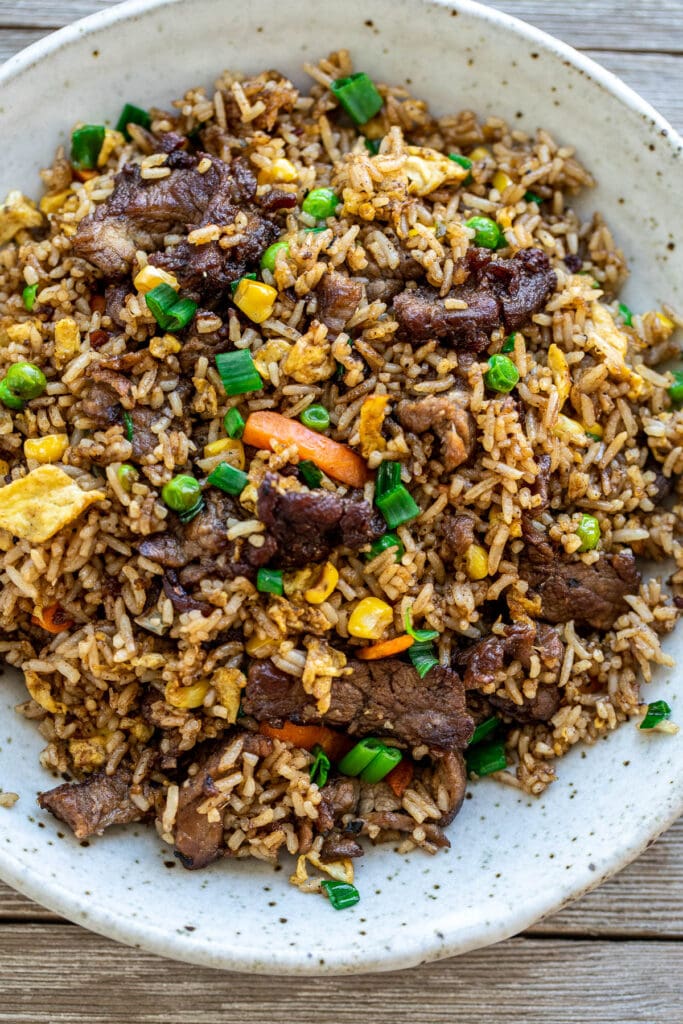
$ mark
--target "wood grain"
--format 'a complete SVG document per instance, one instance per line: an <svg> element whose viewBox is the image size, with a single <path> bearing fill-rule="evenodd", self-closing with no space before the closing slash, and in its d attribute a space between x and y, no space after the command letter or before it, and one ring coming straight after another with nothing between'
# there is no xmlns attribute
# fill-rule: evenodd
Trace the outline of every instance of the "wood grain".
<svg viewBox="0 0 683 1024"><path fill-rule="evenodd" d="M177 964L103 940L80 929L55 925L12 926L3 929L3 956L0 965L0 1024L177 1024L224 1024L225 1020L262 1024L294 1020L298 1024L357 1024L360 1017L399 1024L452 1024L457 1021L493 1024L677 1024L671 1010L679 1005L683 944L667 942L616 944L602 941L570 942L521 938L458 959L385 975L312 979L254 977Z"/></svg>

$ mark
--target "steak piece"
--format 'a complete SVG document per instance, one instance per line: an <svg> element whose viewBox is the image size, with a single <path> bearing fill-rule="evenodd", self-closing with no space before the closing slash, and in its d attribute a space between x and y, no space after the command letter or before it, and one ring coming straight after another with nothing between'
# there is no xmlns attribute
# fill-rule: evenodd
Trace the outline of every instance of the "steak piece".
<svg viewBox="0 0 683 1024"><path fill-rule="evenodd" d="M362 296L362 284L336 271L330 270L322 278L316 289L318 303L317 318L326 325L334 336L340 333L356 311Z"/></svg>
<svg viewBox="0 0 683 1024"><path fill-rule="evenodd" d="M507 627L503 635L493 634L479 641L466 651L463 657L465 664L464 682L466 689L481 689L495 683L511 660L519 661L527 672L530 667L532 654L538 654L544 674L552 672L556 681L559 674L565 648L556 630L543 623L517 623ZM494 693L486 695L490 703L510 717L521 722L548 721L555 713L560 705L561 695L558 687L552 683L539 683L535 697L525 698L522 705L518 705L511 699Z"/></svg>
<svg viewBox="0 0 683 1024"><path fill-rule="evenodd" d="M561 623L573 620L578 624L604 631L610 629L619 616L630 608L623 597L637 592L641 580L632 552L627 550L611 555L601 555L595 563L588 565L578 559L570 561L558 555L541 532L524 522L523 527L527 546L519 567L520 575L541 598L541 618L553 623Z"/></svg>
<svg viewBox="0 0 683 1024"><path fill-rule="evenodd" d="M475 534L475 520L467 514L453 514L446 512L440 516L435 526L435 532L439 543L438 552L441 558L448 562L452 562L456 558L462 556L474 542Z"/></svg>
<svg viewBox="0 0 683 1024"><path fill-rule="evenodd" d="M208 815L200 813L198 809L206 798L215 794L214 781L226 772L221 768L222 757L236 738L233 732L224 740L204 760L196 774L180 788L174 831L175 854L187 869L198 869L206 866L224 854L224 832L222 817L215 821L210 821ZM256 734L244 733L242 751L265 757L272 752L272 742L269 738ZM234 767L224 770L234 771Z"/></svg>
<svg viewBox="0 0 683 1024"><path fill-rule="evenodd" d="M522 249L509 259L493 259L490 252L471 248L464 259L468 275L464 283L453 288L447 297L468 303L465 309L448 309L436 290L425 287L401 292L394 300L393 310L407 338L420 342L432 338L440 338L457 344L459 348L474 352L484 351L492 331L501 326L510 331L520 328L541 309L556 287L557 278L545 253L536 248Z"/></svg>
<svg viewBox="0 0 683 1024"><path fill-rule="evenodd" d="M278 544L278 565L287 568L325 560L336 546L341 545L357 549L378 539L385 531L383 519L366 501L353 498L341 498L324 491L307 491L280 490L278 476L268 472L258 490L257 514Z"/></svg>
<svg viewBox="0 0 683 1024"><path fill-rule="evenodd" d="M422 680L413 667L396 659L385 659L375 662L349 661L350 674L333 679L330 708L323 716L319 714L315 701L305 692L299 679L282 672L269 660L251 662L243 702L243 711L260 721L280 721L287 719L299 723L322 721L327 725L343 727L351 735L383 734L392 736L411 745L425 744L434 750L444 751L465 748L472 734L473 722L466 709L463 684L457 673L449 668L435 667Z"/></svg>
<svg viewBox="0 0 683 1024"><path fill-rule="evenodd" d="M41 807L50 811L54 816L68 825L78 839L84 839L94 835L100 835L110 826L139 821L149 816L152 810L143 810L133 800L131 794L132 776L128 770L119 769L110 776L102 772L92 775L80 783L66 783L38 795L38 802ZM153 791L146 783L138 790L145 800L150 800Z"/></svg>
<svg viewBox="0 0 683 1024"><path fill-rule="evenodd" d="M463 391L456 391L446 395L430 395L414 401L405 399L399 402L396 411L398 419L404 427L416 434L421 434L430 429L440 440L442 444L441 460L445 469L450 472L466 461L472 453L475 441L475 422L468 409L469 395Z"/></svg>

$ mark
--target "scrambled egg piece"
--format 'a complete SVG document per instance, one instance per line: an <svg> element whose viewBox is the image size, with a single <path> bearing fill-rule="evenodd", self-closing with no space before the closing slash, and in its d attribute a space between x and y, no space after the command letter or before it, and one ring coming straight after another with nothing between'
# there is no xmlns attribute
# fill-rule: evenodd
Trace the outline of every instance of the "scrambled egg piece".
<svg viewBox="0 0 683 1024"><path fill-rule="evenodd" d="M598 352L604 359L612 376L616 379L629 381L630 385L629 398L634 399L640 395L643 385L643 378L626 365L626 359L628 344L628 336L618 328L608 309L602 304L596 301L591 306L591 318L595 328L587 330L587 339L588 347Z"/></svg>
<svg viewBox="0 0 683 1024"><path fill-rule="evenodd" d="M0 211L0 244L4 244L12 239L20 230L42 226L43 220L42 215L33 202L24 196L19 190L9 192Z"/></svg>
<svg viewBox="0 0 683 1024"><path fill-rule="evenodd" d="M237 668L221 667L211 677L211 685L215 690L218 701L228 712L227 721L232 724L236 722L240 704L242 689L246 686L247 680L245 675Z"/></svg>
<svg viewBox="0 0 683 1024"><path fill-rule="evenodd" d="M92 772L103 766L107 759L105 740L102 736L96 735L89 738L73 739L68 740L69 753L75 766L85 773Z"/></svg>
<svg viewBox="0 0 683 1024"><path fill-rule="evenodd" d="M75 319L66 316L55 324L54 337L54 360L57 367L62 370L70 360L80 353L81 338L79 329Z"/></svg>
<svg viewBox="0 0 683 1024"><path fill-rule="evenodd" d="M296 341L288 355L284 367L284 372L299 383L309 384L329 379L335 372L336 366L331 350L331 344L327 337L327 328L323 325L314 321L310 329Z"/></svg>
<svg viewBox="0 0 683 1024"><path fill-rule="evenodd" d="M270 379L269 367L272 362L279 363L282 358L289 353L292 347L291 343L281 338L272 338L256 352L253 357L254 364L260 376L268 380Z"/></svg>
<svg viewBox="0 0 683 1024"><path fill-rule="evenodd" d="M53 465L42 465L33 470L25 477L0 488L0 529L8 530L11 534L34 544L40 544L49 539L66 525L76 519L92 504L105 498L105 493L98 490L84 491L61 469Z"/></svg>
<svg viewBox="0 0 683 1024"><path fill-rule="evenodd" d="M304 691L316 698L319 714L325 714L330 707L332 682L334 678L349 674L351 670L346 668L347 660L344 653L333 648L324 640L311 638L305 642L307 654L302 680Z"/></svg>
<svg viewBox="0 0 683 1024"><path fill-rule="evenodd" d="M384 451L388 445L382 433L382 427L386 412L386 407L390 398L386 395L373 395L364 401L360 411L359 432L362 456L367 460L375 451Z"/></svg>
<svg viewBox="0 0 683 1024"><path fill-rule="evenodd" d="M26 669L24 672L26 688L34 701L51 714L65 714L67 710L66 705L55 700L51 693L49 681L42 678L36 673Z"/></svg>
<svg viewBox="0 0 683 1024"><path fill-rule="evenodd" d="M408 193L424 197L446 183L461 183L467 176L469 171L447 157L435 150L427 147L407 146L408 155L403 167L408 179Z"/></svg>

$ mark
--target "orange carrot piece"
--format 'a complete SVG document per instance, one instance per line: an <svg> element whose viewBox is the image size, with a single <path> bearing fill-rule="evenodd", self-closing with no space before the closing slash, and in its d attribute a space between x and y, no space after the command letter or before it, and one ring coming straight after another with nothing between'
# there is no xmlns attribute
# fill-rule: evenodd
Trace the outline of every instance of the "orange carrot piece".
<svg viewBox="0 0 683 1024"><path fill-rule="evenodd" d="M398 654L406 650L413 645L415 639L407 634L406 634L360 649L355 652L358 658L362 660L373 660L385 658Z"/></svg>
<svg viewBox="0 0 683 1024"><path fill-rule="evenodd" d="M414 773L414 766L412 761L404 757L402 761L386 776L384 781L386 781L396 796L401 798L412 781Z"/></svg>
<svg viewBox="0 0 683 1024"><path fill-rule="evenodd" d="M351 486L361 488L371 476L363 458L350 448L306 427L298 421L270 411L258 411L251 414L247 419L242 439L245 444L262 449L274 450L273 443L278 442L285 445L295 445L301 459L311 460L324 472L331 477Z"/></svg>
<svg viewBox="0 0 683 1024"><path fill-rule="evenodd" d="M56 634L70 629L73 624L73 620L69 619L60 604L56 603L43 609L40 616L34 615L31 617L31 621L52 634Z"/></svg>
<svg viewBox="0 0 683 1024"><path fill-rule="evenodd" d="M351 749L355 742L350 737L321 725L299 725L286 721L282 727L278 728L265 722L260 723L259 730L263 735L280 740L310 751L314 746L319 745L332 761L338 761Z"/></svg>

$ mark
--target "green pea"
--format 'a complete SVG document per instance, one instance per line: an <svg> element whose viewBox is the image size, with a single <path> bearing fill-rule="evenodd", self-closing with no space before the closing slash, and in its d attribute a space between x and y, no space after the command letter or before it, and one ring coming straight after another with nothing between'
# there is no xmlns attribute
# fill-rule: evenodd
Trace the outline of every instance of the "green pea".
<svg viewBox="0 0 683 1024"><path fill-rule="evenodd" d="M477 246L494 250L500 245L503 240L503 235L497 223L488 217L480 216L473 216L465 222L465 226L475 231L474 243Z"/></svg>
<svg viewBox="0 0 683 1024"><path fill-rule="evenodd" d="M302 211L318 219L325 219L333 215L340 202L339 198L333 190L329 188L318 188L310 191L302 203Z"/></svg>
<svg viewBox="0 0 683 1024"><path fill-rule="evenodd" d="M683 370L673 370L672 374L674 378L674 383L669 387L668 392L670 399L674 405L679 406L683 404Z"/></svg>
<svg viewBox="0 0 683 1024"><path fill-rule="evenodd" d="M489 369L485 374L484 379L487 387L497 392L508 393L515 387L519 380L519 372L514 362L507 355L495 354L488 359Z"/></svg>
<svg viewBox="0 0 683 1024"><path fill-rule="evenodd" d="M582 542L578 552L584 552L595 549L600 541L601 533L599 523L596 517L588 514L583 514L576 530L576 534Z"/></svg>
<svg viewBox="0 0 683 1024"><path fill-rule="evenodd" d="M26 400L37 398L44 392L47 382L44 374L40 368L34 364L27 362L18 362L13 364L7 369L6 380L8 388L19 398Z"/></svg>
<svg viewBox="0 0 683 1024"><path fill-rule="evenodd" d="M178 513L185 513L191 510L199 501L201 497L201 487L198 481L190 475L181 474L174 477L163 486L161 494L162 499L167 506Z"/></svg>
<svg viewBox="0 0 683 1024"><path fill-rule="evenodd" d="M311 405L301 413L300 418L302 424L310 429L321 432L327 429L330 424L330 417L328 411L321 405Z"/></svg>
<svg viewBox="0 0 683 1024"><path fill-rule="evenodd" d="M15 410L22 410L25 404L23 400L15 395L10 389L5 378L0 381L0 402L10 409Z"/></svg>
<svg viewBox="0 0 683 1024"><path fill-rule="evenodd" d="M280 251L284 250L289 254L289 244L286 240L274 243L266 249L262 255L260 263L261 268L269 271L273 274L276 264L277 256Z"/></svg>
<svg viewBox="0 0 683 1024"><path fill-rule="evenodd" d="M124 463L119 466L117 473L118 480L124 491L129 492L132 490L133 485L139 478L139 474L136 468L132 465L128 463Z"/></svg>

